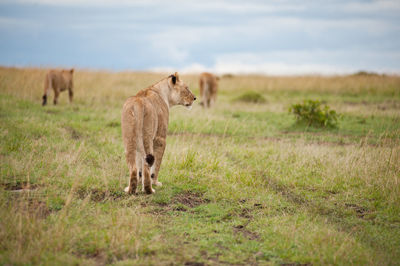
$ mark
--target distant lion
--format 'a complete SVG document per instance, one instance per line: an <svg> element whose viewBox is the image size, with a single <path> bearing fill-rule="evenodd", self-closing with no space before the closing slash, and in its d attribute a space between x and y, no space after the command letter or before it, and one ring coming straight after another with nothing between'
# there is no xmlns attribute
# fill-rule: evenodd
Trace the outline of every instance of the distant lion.
<svg viewBox="0 0 400 266"><path fill-rule="evenodd" d="M199 83L200 90L200 94L202 98L202 102L199 104L207 108L212 106L215 103L217 95L218 86L218 82L219 78L214 75L210 73L205 72L200 74Z"/></svg>
<svg viewBox="0 0 400 266"><path fill-rule="evenodd" d="M50 70L47 74L45 79L44 94L42 98L43 100L42 104L44 107L47 103L47 97L51 89L54 91L54 98L53 102L55 106L58 101L59 93L67 89L69 93L69 101L72 102L73 98L73 78L74 68L69 70Z"/></svg>
<svg viewBox="0 0 400 266"><path fill-rule="evenodd" d="M162 185L158 180L158 175L165 148L169 117L169 109L175 105L183 105L190 109L193 102L196 98L185 83L180 79L178 73L175 73L153 85L140 91L134 96L127 99L123 106L121 119L122 135L125 149L125 153L130 175L129 186L125 188L125 192L132 194L136 193L139 177L142 177L142 189L148 194L155 193L152 184L160 186Z"/></svg>

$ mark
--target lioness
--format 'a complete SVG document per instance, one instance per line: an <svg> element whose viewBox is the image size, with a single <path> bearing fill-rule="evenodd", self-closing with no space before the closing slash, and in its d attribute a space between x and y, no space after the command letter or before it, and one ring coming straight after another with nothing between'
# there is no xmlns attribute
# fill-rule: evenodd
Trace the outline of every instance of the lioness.
<svg viewBox="0 0 400 266"><path fill-rule="evenodd" d="M218 82L219 78L210 73L205 72L200 74L199 83L200 90L200 94L202 98L202 102L199 104L205 107L210 107L215 103L217 94L218 86Z"/></svg>
<svg viewBox="0 0 400 266"><path fill-rule="evenodd" d="M69 93L69 101L72 102L73 98L73 77L74 69L69 69L71 70L50 70L47 74L45 79L44 94L42 98L43 99L42 106L46 105L47 103L47 94L48 96L50 90L53 89L54 91L54 98L53 102L55 106L56 105L58 101L59 94L63 91L68 89Z"/></svg>
<svg viewBox="0 0 400 266"><path fill-rule="evenodd" d="M121 119L122 135L125 148L125 154L129 169L130 177L129 186L125 188L125 192L132 194L136 192L139 177L142 177L142 188L148 195L156 191L152 188L152 184L160 186L163 185L158 181L158 174L166 144L166 139L169 116L169 108L175 105L184 105L190 110L193 102L196 98L185 83L180 79L178 73L175 73L153 85L140 91L134 96L127 99L123 106Z"/></svg>

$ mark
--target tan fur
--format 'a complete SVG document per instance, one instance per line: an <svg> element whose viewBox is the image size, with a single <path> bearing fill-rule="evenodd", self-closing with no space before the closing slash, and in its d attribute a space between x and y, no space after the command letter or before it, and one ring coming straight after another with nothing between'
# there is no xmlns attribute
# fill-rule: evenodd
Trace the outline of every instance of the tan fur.
<svg viewBox="0 0 400 266"><path fill-rule="evenodd" d="M53 102L55 106L57 104L59 95L61 91L68 90L69 92L69 101L72 102L73 98L73 76L74 68L69 70L50 70L47 74L45 79L44 94L42 98L43 100L42 104L43 106L47 104L47 97L49 94L50 90L54 90L54 98Z"/></svg>
<svg viewBox="0 0 400 266"><path fill-rule="evenodd" d="M210 73L205 72L200 74L199 82L200 92L202 99L201 105L207 108L212 106L215 103L217 95L218 87L218 77Z"/></svg>
<svg viewBox="0 0 400 266"><path fill-rule="evenodd" d="M169 108L175 105L183 105L189 108L191 107L195 97L184 82L179 79L178 73L163 79L157 83L149 87L138 92L136 96L128 98L123 107L121 120L122 134L125 150L126 159L129 167L130 179L129 186L124 190L130 194L136 193L139 177L142 176L143 189L149 194L154 193L152 185L162 185L158 180L158 175L166 144L166 140L169 116Z"/></svg>

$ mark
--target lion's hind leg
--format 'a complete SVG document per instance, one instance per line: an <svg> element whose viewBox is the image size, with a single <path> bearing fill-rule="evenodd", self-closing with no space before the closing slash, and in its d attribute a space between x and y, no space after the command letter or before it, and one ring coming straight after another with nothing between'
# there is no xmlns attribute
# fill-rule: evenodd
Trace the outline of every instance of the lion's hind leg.
<svg viewBox="0 0 400 266"><path fill-rule="evenodd" d="M155 160L154 164L152 168L151 176L152 180L152 183L157 186L162 186L162 183L158 181L158 175L162 160L166 145L165 138L166 137L157 137L154 142L154 148Z"/></svg>
<svg viewBox="0 0 400 266"><path fill-rule="evenodd" d="M125 188L125 192L127 192L129 194L134 194L136 193L136 189L138 184L138 173L136 168L135 166L131 172L130 170L130 179L129 186Z"/></svg>
<svg viewBox="0 0 400 266"><path fill-rule="evenodd" d="M150 170L149 166L146 165L144 168L144 175L143 177L144 189L147 194L151 194L156 192L155 191L152 187L152 183L150 175Z"/></svg>
<svg viewBox="0 0 400 266"><path fill-rule="evenodd" d="M155 160L154 153L153 145L153 141L151 135L152 134L143 134L143 145L145 153L145 156L141 157L144 158L142 172L143 187L145 192L148 194L151 194L155 192L155 191L152 187L151 172L150 168L152 168L154 164ZM149 130L147 130L147 132L152 132Z"/></svg>
<svg viewBox="0 0 400 266"><path fill-rule="evenodd" d="M136 157L136 152L135 150L131 150L126 152L126 159L128 164L130 177L129 182L129 186L125 188L125 192L129 193L130 194L135 194L138 184L139 177L138 174L138 169L137 169L135 157Z"/></svg>
<svg viewBox="0 0 400 266"><path fill-rule="evenodd" d="M140 157L137 156L137 137L136 130L137 124L131 108L127 108L123 112L121 121L121 125L126 159L128 165L130 178L129 181L129 186L125 188L125 192L132 194L136 193L136 190L138 183L140 167L136 164L140 162Z"/></svg>
<svg viewBox="0 0 400 266"><path fill-rule="evenodd" d="M68 89L69 93L69 102L72 103L73 99L73 94L74 96L73 91L73 89L71 88Z"/></svg>
<svg viewBox="0 0 400 266"><path fill-rule="evenodd" d="M58 98L60 94L60 90L58 88L54 88L54 97L53 104L56 105L57 105L58 101Z"/></svg>
<svg viewBox="0 0 400 266"><path fill-rule="evenodd" d="M143 174L143 178L142 176L144 190L147 194L151 194L155 192L155 191L152 187L152 182L150 174L150 169L153 165L154 161L154 157L152 154L148 154L145 159L145 161L142 174Z"/></svg>
<svg viewBox="0 0 400 266"><path fill-rule="evenodd" d="M49 74L47 74L45 80L44 91L44 95L42 97L42 106L45 106L47 104L47 100L49 92L52 86L51 82L51 78L50 78Z"/></svg>

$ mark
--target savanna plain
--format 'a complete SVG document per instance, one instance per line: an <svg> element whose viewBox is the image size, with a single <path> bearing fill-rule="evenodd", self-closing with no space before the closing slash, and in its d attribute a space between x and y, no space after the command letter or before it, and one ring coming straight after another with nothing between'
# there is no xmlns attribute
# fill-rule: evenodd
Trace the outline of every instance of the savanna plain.
<svg viewBox="0 0 400 266"><path fill-rule="evenodd" d="M49 97L49 106L40 106L46 69L0 67L0 265L105 265L282 265L400 265L400 77L362 73L357 75L324 77L316 76L282 77L221 75L217 105L205 111L196 101L191 112L180 106L171 108L166 150L158 179L164 184L152 195L127 195L122 191L128 183L128 169L125 161L120 124L121 109L125 99L169 74L75 70L74 77L75 96L73 104L68 104L68 92L62 92L58 106L52 106L53 93ZM313 127L297 122L288 110L291 105L305 99L321 100L340 115L337 127ZM199 99L198 75L181 75L183 79ZM241 95L249 91L257 92L266 100L262 102L243 101Z"/></svg>

